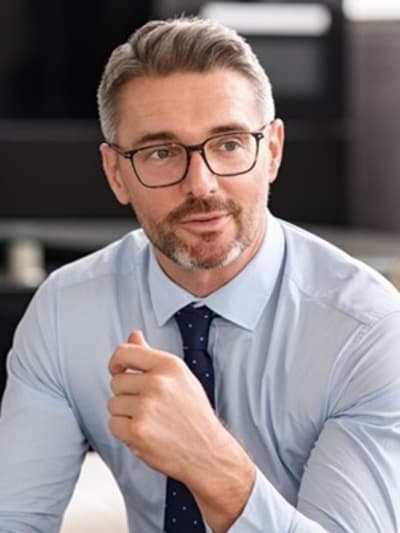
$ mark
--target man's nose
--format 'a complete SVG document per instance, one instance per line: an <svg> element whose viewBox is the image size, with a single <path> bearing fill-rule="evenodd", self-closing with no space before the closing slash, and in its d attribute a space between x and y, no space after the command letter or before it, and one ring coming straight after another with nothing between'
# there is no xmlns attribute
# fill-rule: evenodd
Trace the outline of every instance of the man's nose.
<svg viewBox="0 0 400 533"><path fill-rule="evenodd" d="M182 184L182 188L185 193L197 197L205 197L216 192L218 185L218 177L209 169L205 160L203 152L201 150L191 151L189 158L189 164L186 176Z"/></svg>

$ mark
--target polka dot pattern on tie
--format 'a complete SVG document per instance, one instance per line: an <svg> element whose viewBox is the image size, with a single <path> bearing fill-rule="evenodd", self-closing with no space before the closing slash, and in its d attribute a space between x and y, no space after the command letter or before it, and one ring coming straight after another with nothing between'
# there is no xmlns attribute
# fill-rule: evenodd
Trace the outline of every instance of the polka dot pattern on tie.
<svg viewBox="0 0 400 533"><path fill-rule="evenodd" d="M214 312L203 306L195 308L192 304L175 313L175 317L182 337L184 358L187 365L202 384L210 402L214 407L214 375L212 359L207 351L209 330L212 319L216 316ZM167 489L164 528L164 533L191 533L200 532L205 533L205 527L198 507L192 495L185 485L171 478L167 478Z"/></svg>
<svg viewBox="0 0 400 533"><path fill-rule="evenodd" d="M207 351L210 324L215 317L215 313L204 306L196 307L189 305L176 313L175 318L179 327L183 342L184 359L186 363L202 384L212 405L214 405L214 374L212 361L210 356Z"/></svg>

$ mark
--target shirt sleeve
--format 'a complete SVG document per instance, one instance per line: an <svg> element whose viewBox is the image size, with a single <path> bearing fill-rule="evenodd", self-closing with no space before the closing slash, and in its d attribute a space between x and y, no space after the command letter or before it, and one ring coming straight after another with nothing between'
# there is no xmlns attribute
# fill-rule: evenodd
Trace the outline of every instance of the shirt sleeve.
<svg viewBox="0 0 400 533"><path fill-rule="evenodd" d="M87 445L67 398L62 379L62 366L60 362L55 335L55 319L56 311L46 283L36 294L18 328L7 362L8 380L1 407L0 428L0 531L10 533L32 533L58 531L65 510L77 479Z"/></svg>
<svg viewBox="0 0 400 533"><path fill-rule="evenodd" d="M394 313L369 329L362 327L349 346L339 356L332 373L331 386L327 392L328 397L320 400L327 404L327 415L321 432L312 449L304 469L296 508L288 503L272 486L266 477L259 471L249 500L242 514L230 529L229 533L321 533L325 531L333 533L395 533L400 531L400 382L400 316Z"/></svg>

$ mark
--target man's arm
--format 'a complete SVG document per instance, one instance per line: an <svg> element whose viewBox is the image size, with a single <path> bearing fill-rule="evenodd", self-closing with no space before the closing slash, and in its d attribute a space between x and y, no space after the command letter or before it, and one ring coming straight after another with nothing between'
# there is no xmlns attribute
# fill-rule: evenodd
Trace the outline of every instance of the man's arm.
<svg viewBox="0 0 400 533"><path fill-rule="evenodd" d="M321 533L325 531L347 533L396 533L400 528L400 513L398 506L400 491L400 475L398 467L400 460L400 370L399 345L400 317L393 315L380 323L363 337L357 337L357 346L348 347L348 354L339 359L332 378L334 383L329 398L322 398L329 406L326 422L305 466L296 508L286 501L258 469L255 479L244 450L240 452L238 443L230 445L225 428L218 422L201 390L181 364L168 354L151 349L135 337L133 343L124 345L115 352L110 365L114 397L110 400L111 428L115 436L127 444L136 455L154 468L187 484L192 491L208 524L217 532L244 533ZM231 491L237 496L223 510L225 491ZM224 474L225 465L236 464L232 476ZM224 449L224 460L210 462L210 458L217 458L220 449ZM139 374L124 373L129 368L141 370ZM207 460L203 454L205 449L211 451Z"/></svg>
<svg viewBox="0 0 400 533"><path fill-rule="evenodd" d="M86 444L70 407L62 390L56 354L56 344L53 337L54 315L51 311L51 304L45 287L39 290L17 330L13 348L8 357L8 380L1 407L0 426L0 530L9 533L25 533L57 531L78 475Z"/></svg>
<svg viewBox="0 0 400 533"><path fill-rule="evenodd" d="M263 532L318 533L325 531L332 533L395 533L400 531L400 471L398 467L400 460L400 315L393 314L375 325L372 330L361 332L338 358L331 377L332 381L329 397L325 398L328 414L326 421L305 465L296 508L287 503L274 489L262 473L258 472L256 483L245 510L228 532L233 533L259 533Z"/></svg>

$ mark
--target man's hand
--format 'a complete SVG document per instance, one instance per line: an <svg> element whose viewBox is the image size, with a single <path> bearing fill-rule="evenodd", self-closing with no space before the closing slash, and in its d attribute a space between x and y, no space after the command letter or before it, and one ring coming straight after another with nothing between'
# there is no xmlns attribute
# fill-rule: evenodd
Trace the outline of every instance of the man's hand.
<svg viewBox="0 0 400 533"><path fill-rule="evenodd" d="M152 467L176 479L184 479L188 464L201 469L206 465L213 446L211 435L221 430L219 422L200 383L180 358L168 353L151 349L147 344L141 332L135 331L130 336L127 344L120 345L112 356L109 367L112 375L111 388L114 394L109 403L109 410L111 414L110 428L115 437L122 441L131 449L133 453Z"/></svg>
<svg viewBox="0 0 400 533"><path fill-rule="evenodd" d="M110 400L108 406L111 415L110 428L114 436L126 444L134 454L153 468L186 484L196 499L205 518L215 531L225 531L241 512L249 496L254 480L254 466L245 452L217 418L201 384L182 360L175 355L150 348L140 331L134 331L129 337L128 342L119 346L110 359L111 388L114 395Z"/></svg>

